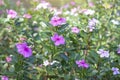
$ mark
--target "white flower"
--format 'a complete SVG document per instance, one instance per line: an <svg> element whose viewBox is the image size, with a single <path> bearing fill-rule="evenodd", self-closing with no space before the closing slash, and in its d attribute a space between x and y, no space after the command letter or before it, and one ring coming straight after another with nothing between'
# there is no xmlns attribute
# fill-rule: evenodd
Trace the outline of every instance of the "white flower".
<svg viewBox="0 0 120 80"><path fill-rule="evenodd" d="M119 25L119 21L115 20L111 20L112 23L116 25Z"/></svg>
<svg viewBox="0 0 120 80"><path fill-rule="evenodd" d="M47 9L49 6L50 8L50 3L43 1L45 2L41 2L36 8L36 10L42 9L40 8Z"/></svg>
<svg viewBox="0 0 120 80"><path fill-rule="evenodd" d="M88 9L83 12L85 15L92 15L96 12L93 10Z"/></svg>
<svg viewBox="0 0 120 80"><path fill-rule="evenodd" d="M46 59L43 63L44 66L46 66L50 65L50 62L47 60Z"/></svg>
<svg viewBox="0 0 120 80"><path fill-rule="evenodd" d="M109 56L109 51L106 51L102 49L99 49L99 51L97 51L98 55L99 53L101 58L105 57L108 58Z"/></svg>

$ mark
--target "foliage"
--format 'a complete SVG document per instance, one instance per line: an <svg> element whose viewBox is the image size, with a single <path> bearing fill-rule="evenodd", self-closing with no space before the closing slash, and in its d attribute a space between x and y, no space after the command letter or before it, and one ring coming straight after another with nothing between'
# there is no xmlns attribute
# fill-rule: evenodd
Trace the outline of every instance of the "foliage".
<svg viewBox="0 0 120 80"><path fill-rule="evenodd" d="M0 72L0 77L7 76L11 80L120 80L120 75L119 71L120 67L120 45L119 47L120 41L120 28L119 19L120 21L119 4L120 4L119 0L96 0L93 2L88 2L88 4L83 7L76 3L72 2L67 6L63 6L60 8L53 8L49 3L45 2L40 3L34 0L31 0L32 7L28 9L25 9L20 2L12 7L9 2L5 0L4 4L0 4L0 33ZM18 47L15 45L26 42L26 46ZM28 49L33 51L28 57L23 57L27 54L29 54ZM17 12L17 16L13 17L14 13L10 13L10 10ZM57 26L52 25L51 22L53 19L53 23L57 22ZM58 18L51 19L56 16ZM58 44L54 43L58 40ZM64 17L67 20L63 20ZM24 49L26 51L20 51ZM57 37L55 36L57 32ZM7 80L6 78L2 80ZM24 53L27 52L28 50L28 53ZM115 70L112 69L117 69Z"/></svg>

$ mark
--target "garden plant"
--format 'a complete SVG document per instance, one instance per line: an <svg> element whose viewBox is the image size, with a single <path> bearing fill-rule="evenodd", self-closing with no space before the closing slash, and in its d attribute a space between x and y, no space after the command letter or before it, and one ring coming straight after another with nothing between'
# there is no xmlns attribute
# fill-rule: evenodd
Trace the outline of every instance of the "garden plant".
<svg viewBox="0 0 120 80"><path fill-rule="evenodd" d="M29 0L30 6L29 8L25 8L25 5L19 0L16 2L12 2L12 0L0 0L0 80L120 80L120 0L89 0L82 6L76 2L70 0L70 2L60 7L55 7L47 1L43 0Z"/></svg>

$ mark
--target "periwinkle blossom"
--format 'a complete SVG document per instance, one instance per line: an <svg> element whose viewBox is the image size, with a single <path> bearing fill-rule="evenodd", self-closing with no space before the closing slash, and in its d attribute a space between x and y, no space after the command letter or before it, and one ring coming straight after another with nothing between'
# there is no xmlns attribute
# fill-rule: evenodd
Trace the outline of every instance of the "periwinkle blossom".
<svg viewBox="0 0 120 80"><path fill-rule="evenodd" d="M51 38L52 41L54 42L55 46L64 45L65 44L65 40L63 36L62 35L58 35L56 32Z"/></svg>
<svg viewBox="0 0 120 80"><path fill-rule="evenodd" d="M29 19L33 17L29 14L24 14L23 17Z"/></svg>
<svg viewBox="0 0 120 80"><path fill-rule="evenodd" d="M59 26L66 23L66 19L61 17L55 16L51 18L50 24L54 26Z"/></svg>
<svg viewBox="0 0 120 80"><path fill-rule="evenodd" d="M98 23L100 22L96 19L94 18L93 17L90 21L89 19L89 24L88 25L90 26L94 26Z"/></svg>
<svg viewBox="0 0 120 80"><path fill-rule="evenodd" d="M113 75L117 75L120 74L119 68L113 67L112 66Z"/></svg>
<svg viewBox="0 0 120 80"><path fill-rule="evenodd" d="M89 64L87 63L86 62L83 58L82 60L77 60L76 63L78 66L78 67L87 68L89 67Z"/></svg>
<svg viewBox="0 0 120 80"><path fill-rule="evenodd" d="M8 63L12 61L12 58L9 56L6 57L6 62L8 62Z"/></svg>
<svg viewBox="0 0 120 80"><path fill-rule="evenodd" d="M21 5L21 1L19 0L17 0L16 5L19 6Z"/></svg>
<svg viewBox="0 0 120 80"><path fill-rule="evenodd" d="M86 9L86 11L85 9L83 13L86 15L92 15L96 12L95 11L90 9Z"/></svg>
<svg viewBox="0 0 120 80"><path fill-rule="evenodd" d="M2 80L8 80L10 79L6 76L2 76L1 79Z"/></svg>
<svg viewBox="0 0 120 80"><path fill-rule="evenodd" d="M41 1L41 2L38 6L37 4L36 10L42 9L40 8L46 9L51 7L50 3L45 1Z"/></svg>
<svg viewBox="0 0 120 80"><path fill-rule="evenodd" d="M94 18L93 17L90 21L89 19L88 26L90 32L91 32L95 29L95 25L100 22L96 19Z"/></svg>
<svg viewBox="0 0 120 80"><path fill-rule="evenodd" d="M72 27L71 31L74 33L76 33L76 34L80 32L79 28L75 27Z"/></svg>
<svg viewBox="0 0 120 80"><path fill-rule="evenodd" d="M93 8L94 4L93 2L89 2L88 4L91 8L92 6Z"/></svg>
<svg viewBox="0 0 120 80"><path fill-rule="evenodd" d="M106 51L102 49L98 49L100 50L96 52L101 56L99 57L104 58L102 57L108 58L109 56L109 51Z"/></svg>
<svg viewBox="0 0 120 80"><path fill-rule="evenodd" d="M0 6L3 5L4 5L4 0L0 0Z"/></svg>
<svg viewBox="0 0 120 80"><path fill-rule="evenodd" d="M7 15L8 13L7 17L9 18L13 18L12 19L17 17L17 12L11 9L9 10L7 10Z"/></svg>
<svg viewBox="0 0 120 80"><path fill-rule="evenodd" d="M17 43L16 46L18 53L22 55L26 58L32 56L32 49L30 48L29 47L26 42L22 42L24 43Z"/></svg>
<svg viewBox="0 0 120 80"><path fill-rule="evenodd" d="M76 6L76 2L72 1L69 3L74 6L75 4Z"/></svg>

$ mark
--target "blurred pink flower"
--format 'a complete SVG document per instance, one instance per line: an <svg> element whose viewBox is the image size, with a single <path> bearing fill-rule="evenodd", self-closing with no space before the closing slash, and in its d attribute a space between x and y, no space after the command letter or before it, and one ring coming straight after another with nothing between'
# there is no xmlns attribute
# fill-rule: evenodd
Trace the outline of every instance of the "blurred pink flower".
<svg viewBox="0 0 120 80"><path fill-rule="evenodd" d="M63 36L60 35L60 37L56 32L51 38L52 41L54 42L55 46L58 46L62 44L62 45L65 44L65 40Z"/></svg>
<svg viewBox="0 0 120 80"><path fill-rule="evenodd" d="M55 16L51 18L50 24L54 26L58 26L66 23L66 19L65 18L57 17L59 16Z"/></svg>
<svg viewBox="0 0 120 80"><path fill-rule="evenodd" d="M72 29L71 29L73 33L79 33L81 31L76 27L72 27Z"/></svg>
<svg viewBox="0 0 120 80"><path fill-rule="evenodd" d="M93 2L89 2L88 4L91 8L92 6L93 8L94 4Z"/></svg>
<svg viewBox="0 0 120 80"><path fill-rule="evenodd" d="M8 62L8 63L12 61L12 58L9 56L6 57L6 62Z"/></svg>
<svg viewBox="0 0 120 80"><path fill-rule="evenodd" d="M26 37L20 37L20 41L25 41L26 39Z"/></svg>
<svg viewBox="0 0 120 80"><path fill-rule="evenodd" d="M29 19L33 17L29 14L24 14L23 17Z"/></svg>
<svg viewBox="0 0 120 80"><path fill-rule="evenodd" d="M70 4L74 6L75 5L77 4L73 1L71 1Z"/></svg>
<svg viewBox="0 0 120 80"><path fill-rule="evenodd" d="M17 12L13 10L7 10L7 15L8 13L7 17L10 18L16 18L17 14Z"/></svg>
<svg viewBox="0 0 120 80"><path fill-rule="evenodd" d="M0 0L0 6L3 5L4 5L4 0Z"/></svg>
<svg viewBox="0 0 120 80"><path fill-rule="evenodd" d="M18 53L19 53L25 57L26 58L32 56L32 49L28 47L26 42L22 43L17 43L16 46Z"/></svg>
<svg viewBox="0 0 120 80"><path fill-rule="evenodd" d="M78 66L79 67L88 68L89 67L89 63L88 65L84 59L82 60L77 60L76 63Z"/></svg>
<svg viewBox="0 0 120 80"><path fill-rule="evenodd" d="M16 5L19 6L21 5L21 1L19 0L17 0Z"/></svg>
<svg viewBox="0 0 120 80"><path fill-rule="evenodd" d="M2 80L8 80L10 79L6 76L2 76L1 79Z"/></svg>

